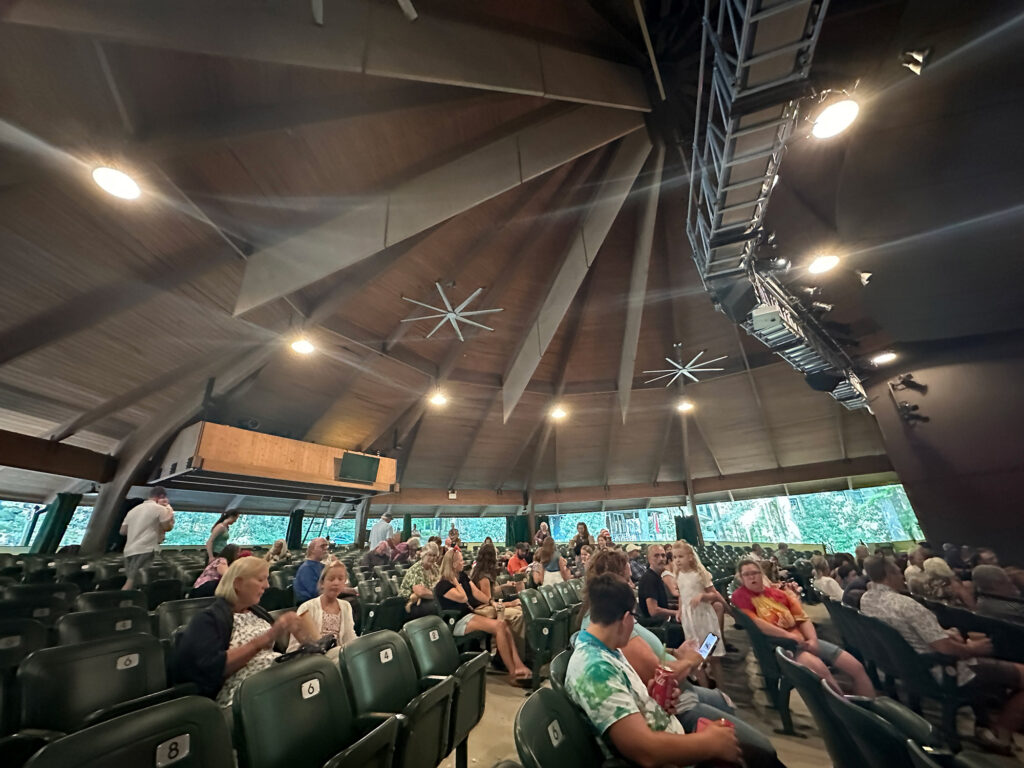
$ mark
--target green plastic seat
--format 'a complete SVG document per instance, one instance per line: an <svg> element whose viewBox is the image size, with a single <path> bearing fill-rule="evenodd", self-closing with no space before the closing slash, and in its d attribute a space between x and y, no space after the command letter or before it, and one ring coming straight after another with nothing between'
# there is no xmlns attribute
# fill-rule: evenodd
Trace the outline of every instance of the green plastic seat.
<svg viewBox="0 0 1024 768"><path fill-rule="evenodd" d="M578 709L564 693L544 688L531 694L520 709L515 719L514 734L518 754L523 768L593 768L597 766L612 768L626 764L607 755L582 711Z"/></svg>
<svg viewBox="0 0 1024 768"><path fill-rule="evenodd" d="M914 768L996 768L996 764L980 754L963 752L956 755L948 751L919 745L912 740L907 740L907 746Z"/></svg>
<svg viewBox="0 0 1024 768"><path fill-rule="evenodd" d="M420 678L417 674L410 650L400 635L393 631L385 630L360 637L344 647L339 655L339 666L358 715L381 713L402 715L400 732L396 742L395 768L435 768L448 753L449 719L456 681L451 676Z"/></svg>
<svg viewBox="0 0 1024 768"><path fill-rule="evenodd" d="M40 622L31 619L17 618L13 619L0 620L0 736L14 732L18 726L19 691L16 674L18 666L29 654L47 645L48 631Z"/></svg>
<svg viewBox="0 0 1024 768"><path fill-rule="evenodd" d="M69 612L69 605L66 601L54 596L43 595L32 598L0 601L0 620L13 619L31 619L39 622L48 627L52 627L59 617Z"/></svg>
<svg viewBox="0 0 1024 768"><path fill-rule="evenodd" d="M160 605L165 602L181 600L185 595L184 585L176 578L171 579L160 579L149 582L141 586L141 590L147 595L148 610L154 610Z"/></svg>
<svg viewBox="0 0 1024 768"><path fill-rule="evenodd" d="M146 585L156 581L176 579L179 578L177 566L170 563L151 564L142 569L139 574L139 581L141 585Z"/></svg>
<svg viewBox="0 0 1024 768"><path fill-rule="evenodd" d="M323 656L309 656L273 666L244 680L236 691L233 704L236 744L240 768L343 768L391 768L399 727L398 719L392 716L355 716L338 668Z"/></svg>
<svg viewBox="0 0 1024 768"><path fill-rule="evenodd" d="M269 573L269 583L272 588L291 591L292 587L293 578L281 570L276 570Z"/></svg>
<svg viewBox="0 0 1024 768"><path fill-rule="evenodd" d="M360 582L356 589L359 595L361 633L365 634L381 630L397 631L401 629L407 616L405 611L406 599L392 593L392 583L372 579Z"/></svg>
<svg viewBox="0 0 1024 768"><path fill-rule="evenodd" d="M783 727L775 732L795 736L789 704L791 684L787 678L783 678L775 652L777 646L793 652L798 646L795 640L767 636L758 628L751 618L742 611L732 606L732 614L737 626L747 632L756 659L761 671L768 700L779 714Z"/></svg>
<svg viewBox="0 0 1024 768"><path fill-rule="evenodd" d="M18 671L18 684L21 690L21 713L20 728L25 729L41 729L69 733L91 724L90 717L99 711L167 689L163 647L157 638L143 633L37 650L22 662Z"/></svg>
<svg viewBox="0 0 1024 768"><path fill-rule="evenodd" d="M556 585L552 584L549 584L536 587L546 602L553 615L560 611L567 610L568 607Z"/></svg>
<svg viewBox="0 0 1024 768"><path fill-rule="evenodd" d="M145 593L138 590L105 590L103 591L84 592L75 599L75 611L84 611L103 610L113 608L123 608L133 606L146 610L148 604Z"/></svg>
<svg viewBox="0 0 1024 768"><path fill-rule="evenodd" d="M195 696L187 696L130 713L82 730L53 742L35 754L25 768L98 768L173 765L177 768L209 768L213 766L231 766L233 762L230 732L218 706L209 699Z"/></svg>
<svg viewBox="0 0 1024 768"><path fill-rule="evenodd" d="M69 605L73 604L80 592L77 585L67 582L58 582L55 583L15 584L4 587L4 598L11 600L31 600L40 597L54 596Z"/></svg>
<svg viewBox="0 0 1024 768"><path fill-rule="evenodd" d="M558 583L553 585L559 594L566 607L572 608L580 604L581 600L577 596L570 582L567 581Z"/></svg>
<svg viewBox="0 0 1024 768"><path fill-rule="evenodd" d="M69 613L59 618L55 624L59 645L66 645L134 633L151 633L152 625L148 612L133 605L125 608L111 608L103 610Z"/></svg>
<svg viewBox="0 0 1024 768"><path fill-rule="evenodd" d="M157 607L156 611L158 636L163 639L172 639L176 630L188 624L194 616L216 601L216 597L205 597L164 602Z"/></svg>
<svg viewBox="0 0 1024 768"><path fill-rule="evenodd" d="M567 613L552 614L547 602L536 589L524 589L520 594L520 601L526 626L526 640L527 660L533 672L533 689L539 687L541 668L550 662L553 656L568 647L569 625Z"/></svg>
<svg viewBox="0 0 1024 768"><path fill-rule="evenodd" d="M456 765L463 768L468 764L468 737L471 730L479 723L484 711L486 699L486 675L491 655L486 652L468 652L460 654L453 636L443 620L438 616L426 616L406 623L400 634L406 642L411 652L420 679L435 676L452 676L456 684L453 698L449 730L449 749L456 749Z"/></svg>
<svg viewBox="0 0 1024 768"><path fill-rule="evenodd" d="M551 661L549 671L549 678L553 689L557 691L564 692L565 680L569 661L573 652L571 648L556 655Z"/></svg>
<svg viewBox="0 0 1024 768"><path fill-rule="evenodd" d="M582 579L573 579L567 582L574 593L576 598L576 602L582 604L584 595L583 594L583 587L584 583Z"/></svg>

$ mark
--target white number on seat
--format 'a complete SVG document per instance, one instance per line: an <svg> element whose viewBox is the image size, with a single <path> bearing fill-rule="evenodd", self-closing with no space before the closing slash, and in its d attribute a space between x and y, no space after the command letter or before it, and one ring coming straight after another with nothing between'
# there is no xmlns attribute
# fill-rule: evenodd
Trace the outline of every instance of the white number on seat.
<svg viewBox="0 0 1024 768"><path fill-rule="evenodd" d="M436 642L439 638L439 634L437 630L431 630L429 633L429 638L431 642Z"/></svg>
<svg viewBox="0 0 1024 768"><path fill-rule="evenodd" d="M131 619L125 619L115 623L114 627L115 631L123 631L131 629L133 624Z"/></svg>
<svg viewBox="0 0 1024 768"><path fill-rule="evenodd" d="M563 735L561 731L560 726L557 720L553 720L547 728L550 740L553 746L556 747L563 741Z"/></svg>
<svg viewBox="0 0 1024 768"><path fill-rule="evenodd" d="M116 670L127 670L135 667L139 665L140 656L137 652L132 654L127 654L118 658L116 662Z"/></svg>
<svg viewBox="0 0 1024 768"><path fill-rule="evenodd" d="M119 607L123 608L130 607L134 604L133 601L129 600L123 600L119 602L118 607Z"/></svg>
<svg viewBox="0 0 1024 768"><path fill-rule="evenodd" d="M20 646L22 641L20 636L9 636L7 637L0 638L0 650L8 650Z"/></svg>
<svg viewBox="0 0 1024 768"><path fill-rule="evenodd" d="M190 735L186 733L163 742L157 745L155 764L156 768L161 768L179 761L188 756L190 751Z"/></svg>
<svg viewBox="0 0 1024 768"><path fill-rule="evenodd" d="M381 663L388 663L392 660L393 656L393 652L391 648L386 648L380 651L380 659Z"/></svg>
<svg viewBox="0 0 1024 768"><path fill-rule="evenodd" d="M33 618L38 618L45 617L50 615L50 609L46 607L41 607L33 609L32 614Z"/></svg>
<svg viewBox="0 0 1024 768"><path fill-rule="evenodd" d="M302 699L307 699L317 696L320 692L320 682L318 678L314 678L302 683L301 690Z"/></svg>

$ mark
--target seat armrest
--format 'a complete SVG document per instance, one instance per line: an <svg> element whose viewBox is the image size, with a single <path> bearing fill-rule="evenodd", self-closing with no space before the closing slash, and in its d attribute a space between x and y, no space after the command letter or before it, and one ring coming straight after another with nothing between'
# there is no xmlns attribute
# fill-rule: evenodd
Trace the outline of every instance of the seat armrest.
<svg viewBox="0 0 1024 768"><path fill-rule="evenodd" d="M419 679L419 690L422 692L428 690L445 681L451 679L451 676L441 675L429 675Z"/></svg>
<svg viewBox="0 0 1024 768"><path fill-rule="evenodd" d="M396 716L395 714L383 712L370 712L356 716L355 721L355 727L358 732L362 734L368 733L383 723Z"/></svg>
<svg viewBox="0 0 1024 768"><path fill-rule="evenodd" d="M428 686L425 690L408 702L401 714L413 719L412 714L421 708L431 706L445 699L449 699L453 696L455 688L455 679L449 676L441 679Z"/></svg>
<svg viewBox="0 0 1024 768"><path fill-rule="evenodd" d="M63 732L40 729L25 729L17 733L0 738L0 755L3 755L3 765L7 768L21 768L38 751L47 745L65 736Z"/></svg>
<svg viewBox="0 0 1024 768"><path fill-rule="evenodd" d="M91 713L83 720L83 727L89 727L108 720L181 697L198 694L198 689L196 685L191 683L184 683L141 697L120 703Z"/></svg>
<svg viewBox="0 0 1024 768"><path fill-rule="evenodd" d="M936 747L942 746L941 738L935 728L924 718L898 702L886 696L882 696L872 699L856 696L847 696L848 700L880 716L894 726L907 738L918 744Z"/></svg>
<svg viewBox="0 0 1024 768"><path fill-rule="evenodd" d="M799 644L795 639L789 638L776 637L769 635L764 635L765 639L769 641L772 645L780 647L787 650L794 651L798 650Z"/></svg>
<svg viewBox="0 0 1024 768"><path fill-rule="evenodd" d="M377 725L367 732L357 741L325 763L323 768L345 768L352 766L371 764L386 764L390 765L400 727L400 719L405 720L400 716L385 715L381 713L372 713L356 719L358 723L369 717L381 714L383 718ZM387 755L386 760L374 759L383 753Z"/></svg>
<svg viewBox="0 0 1024 768"><path fill-rule="evenodd" d="M486 652L470 652L459 655L462 662L458 668L454 671L454 677L458 680L464 679L472 676L482 669L486 670L490 663L491 659L490 655Z"/></svg>

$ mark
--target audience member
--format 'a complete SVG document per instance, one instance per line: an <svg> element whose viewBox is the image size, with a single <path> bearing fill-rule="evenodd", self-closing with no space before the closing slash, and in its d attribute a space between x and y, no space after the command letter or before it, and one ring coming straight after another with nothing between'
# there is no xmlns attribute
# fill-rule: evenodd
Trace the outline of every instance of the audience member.
<svg viewBox="0 0 1024 768"><path fill-rule="evenodd" d="M547 522L541 522L535 535L533 540L534 546L540 546L544 541L546 539L550 537L549 527Z"/></svg>
<svg viewBox="0 0 1024 768"><path fill-rule="evenodd" d="M338 599L348 584L348 575L347 568L342 562L336 562L322 569L317 585L319 596L302 603L297 610L297 615L303 620L304 630L300 635L293 635L287 651L293 651L310 638L320 639L327 636L333 636L339 644L328 652L328 658L336 659L341 647L356 639L352 608L348 601Z"/></svg>
<svg viewBox="0 0 1024 768"><path fill-rule="evenodd" d="M434 588L434 594L442 610L456 610L461 616L451 631L457 637L464 636L467 632L482 631L494 636L499 654L509 674L512 684L531 678L532 673L523 663L516 649L510 629L504 621L490 618L474 613L474 609L486 603L486 597L471 581L463 569L464 563L461 551L455 547L445 554L440 567L440 578Z"/></svg>
<svg viewBox="0 0 1024 768"><path fill-rule="evenodd" d="M276 640L297 633L305 640L303 623L296 613L290 611L274 619L258 603L268 584L269 566L263 559L243 556L232 563L217 586L215 603L193 617L181 636L174 655L177 681L195 683L200 694L214 699L223 707L230 706L236 689L244 679L270 666L278 654L271 649Z"/></svg>
<svg viewBox="0 0 1024 768"><path fill-rule="evenodd" d="M625 553L628 559L631 575L631 579L634 585L638 583L647 569L647 563L640 557L641 549L636 543L631 543L625 546Z"/></svg>
<svg viewBox="0 0 1024 768"><path fill-rule="evenodd" d="M189 599L213 596L219 583L231 564L241 556L237 544L227 544L222 550L220 555L211 560L196 580L188 595Z"/></svg>
<svg viewBox="0 0 1024 768"><path fill-rule="evenodd" d="M749 559L759 562L764 559L764 552L762 546L758 543L754 543L751 548L749 555Z"/></svg>
<svg viewBox="0 0 1024 768"><path fill-rule="evenodd" d="M610 532L608 529L603 529L598 533L596 548L599 549L613 548L614 546Z"/></svg>
<svg viewBox="0 0 1024 768"><path fill-rule="evenodd" d="M419 537L412 537L406 542L399 542L395 547L392 562L396 564L401 564L405 565L415 561L421 545Z"/></svg>
<svg viewBox="0 0 1024 768"><path fill-rule="evenodd" d="M228 543L230 532L230 528L239 518L241 514L236 511L228 511L221 515L212 527L205 548L207 555L207 562L211 561L220 554L223 549Z"/></svg>
<svg viewBox="0 0 1024 768"><path fill-rule="evenodd" d="M946 543L942 545L943 554L942 558L949 567L958 577L966 575L969 571L970 567L963 557L961 548L951 543Z"/></svg>
<svg viewBox="0 0 1024 768"><path fill-rule="evenodd" d="M788 589L777 589L765 585L763 573L758 563L745 558L737 565L737 574L743 585L732 594L732 603L751 618L762 632L770 636L790 638L797 641L796 661L822 677L836 692L842 692L830 671L830 666L840 670L853 680L853 694L874 698L874 689L862 666L852 655L835 645L819 639L813 624L807 616L797 595Z"/></svg>
<svg viewBox="0 0 1024 768"><path fill-rule="evenodd" d="M577 523L577 534L570 540L569 545L573 550L575 555L578 557L583 546L590 546L592 549L596 547L596 542L590 534L587 525L583 522Z"/></svg>
<svg viewBox="0 0 1024 768"><path fill-rule="evenodd" d="M636 604L632 589L622 578L609 573L589 578L586 586L591 618L588 628L581 631L567 669L565 686L568 694L584 711L597 732L609 739L617 752L631 762L646 766L688 765L711 760L737 763L741 757L738 739L733 729L717 723L697 734L686 734L684 727L652 698L643 682L627 661L621 650L630 640L634 623L633 610Z"/></svg>
<svg viewBox="0 0 1024 768"><path fill-rule="evenodd" d="M972 571L972 583L977 591L976 612L981 615L1014 622L1024 622L1024 602L1021 602L1021 592L1003 569L996 565L979 564Z"/></svg>
<svg viewBox="0 0 1024 768"><path fill-rule="evenodd" d="M820 592L836 602L841 601L843 596L843 589L837 581L830 574L829 566L827 560L822 556L816 555L811 558L812 572L812 585Z"/></svg>
<svg viewBox="0 0 1024 768"><path fill-rule="evenodd" d="M674 648L682 643L682 631L676 620L678 617L677 610L670 608L668 591L662 578L662 574L666 567L666 554L663 546L655 544L648 547L647 555L649 566L638 584L640 615L654 620L665 619L668 644Z"/></svg>
<svg viewBox="0 0 1024 768"><path fill-rule="evenodd" d="M721 680L721 658L726 652L723 636L713 604L725 602L713 585L711 574L700 563L692 547L687 541L679 540L672 545L673 558L670 566L663 572L662 577L667 589L678 601L678 619L685 637L701 643L708 634L718 634L720 640L708 658L712 679ZM697 677L702 684L707 684L706 677Z"/></svg>
<svg viewBox="0 0 1024 768"><path fill-rule="evenodd" d="M327 540L319 537L312 539L307 547L306 558L296 571L293 582L293 592L298 603L305 602L317 596L317 584L324 566L323 561L327 554Z"/></svg>
<svg viewBox="0 0 1024 768"><path fill-rule="evenodd" d="M1000 565L997 555L993 549L985 547L981 547L976 550L970 561L972 568L978 565L992 565L996 566Z"/></svg>
<svg viewBox="0 0 1024 768"><path fill-rule="evenodd" d="M932 552L923 545L919 545L909 552L908 563L903 572L906 586L914 594L919 588L912 583L924 576L923 565L924 561L934 556Z"/></svg>
<svg viewBox="0 0 1024 768"><path fill-rule="evenodd" d="M525 656L525 623L519 599L497 603L494 592L498 571L496 552L493 544L484 543L478 552L476 560L470 574L470 580L485 598L486 603L495 603L496 617L506 622L511 631L521 658Z"/></svg>
<svg viewBox="0 0 1024 768"><path fill-rule="evenodd" d="M118 532L127 539L124 549L124 557L126 580L122 588L127 591L133 589L140 572L154 561L155 555L166 535L174 526L174 512L169 503L166 491L162 486L154 486L150 491L148 499L129 510L122 523Z"/></svg>
<svg viewBox="0 0 1024 768"><path fill-rule="evenodd" d="M360 562L362 566L372 569L377 566L381 566L388 565L391 561L391 542L386 538L364 554Z"/></svg>
<svg viewBox="0 0 1024 768"><path fill-rule="evenodd" d="M870 581L869 577L865 574L860 574L851 568L844 580L844 589L842 602L852 607L859 609L860 601L867 589Z"/></svg>
<svg viewBox="0 0 1024 768"><path fill-rule="evenodd" d="M977 721L976 738L986 747L1008 754L1012 751L1012 735L1024 726L1024 665L991 659L993 648L990 639L963 639L958 633L954 636L942 628L932 612L908 596L898 593L904 586L903 576L893 564L880 557L867 560L866 566L873 584L861 601L861 610L865 615L878 618L896 629L916 652L927 655L936 652L957 657L957 684L975 694ZM983 708L984 697L992 695L1007 701L989 728ZM942 669L936 666L933 673L938 680L942 680ZM1004 694L1008 688L1012 692L1008 700Z"/></svg>
<svg viewBox="0 0 1024 768"><path fill-rule="evenodd" d="M399 589L399 595L407 600L406 613L412 618L438 613L433 590L439 579L438 565L440 560L440 551L437 542L428 541L419 558L405 573Z"/></svg>
<svg viewBox="0 0 1024 768"><path fill-rule="evenodd" d="M393 516L390 511L385 511L381 516L377 523L374 524L370 530L368 542L371 550L375 549L380 543L391 537L396 533L391 523Z"/></svg>
<svg viewBox="0 0 1024 768"><path fill-rule="evenodd" d="M870 548L862 542L862 543L855 548L855 562L859 571L863 573L863 564L866 558L870 556Z"/></svg>
<svg viewBox="0 0 1024 768"><path fill-rule="evenodd" d="M961 581L944 558L933 557L924 561L922 568L923 572L920 576L912 580L911 590L913 594L959 607L974 608L975 602L972 589Z"/></svg>
<svg viewBox="0 0 1024 768"><path fill-rule="evenodd" d="M281 563L285 563L291 560L292 556L287 548L285 539L277 539L264 557L265 561L269 564Z"/></svg>
<svg viewBox="0 0 1024 768"><path fill-rule="evenodd" d="M554 539L550 537L544 540L534 557L534 566L531 571L531 575L534 585L551 584L560 583L572 578L571 574L566 564L565 558L561 557L556 550Z"/></svg>
<svg viewBox="0 0 1024 768"><path fill-rule="evenodd" d="M529 568L531 563L528 543L524 541L516 543L516 548L515 555L508 561L507 570L510 575L514 575L525 572Z"/></svg>
<svg viewBox="0 0 1024 768"><path fill-rule="evenodd" d="M788 544L783 542L778 544L778 548L775 554L776 557L780 566L786 567L792 565L795 559L793 552L789 548Z"/></svg>
<svg viewBox="0 0 1024 768"><path fill-rule="evenodd" d="M594 552L593 548L589 545L584 545L580 550L573 572L574 578L583 578L585 574L587 565ZM646 571L646 563L645 568Z"/></svg>

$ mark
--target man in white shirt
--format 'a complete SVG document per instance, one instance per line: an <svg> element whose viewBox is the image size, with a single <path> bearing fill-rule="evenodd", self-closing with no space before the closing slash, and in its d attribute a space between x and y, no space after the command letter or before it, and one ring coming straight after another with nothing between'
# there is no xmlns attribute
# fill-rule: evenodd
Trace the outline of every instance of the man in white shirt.
<svg viewBox="0 0 1024 768"><path fill-rule="evenodd" d="M395 533L391 524L392 516L390 512L386 511L381 517L379 521L371 528L369 536L369 548L372 550L377 547L380 543L392 537Z"/></svg>
<svg viewBox="0 0 1024 768"><path fill-rule="evenodd" d="M154 561L155 553L164 539L166 532L172 530L174 525L174 513L169 503L164 487L156 486L151 490L149 499L131 509L126 516L120 528L121 535L126 536L127 540L124 550L126 581L122 589L133 589L140 571Z"/></svg>

